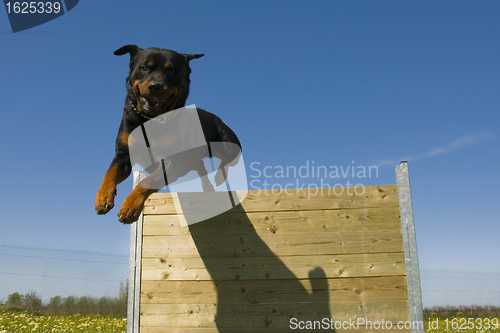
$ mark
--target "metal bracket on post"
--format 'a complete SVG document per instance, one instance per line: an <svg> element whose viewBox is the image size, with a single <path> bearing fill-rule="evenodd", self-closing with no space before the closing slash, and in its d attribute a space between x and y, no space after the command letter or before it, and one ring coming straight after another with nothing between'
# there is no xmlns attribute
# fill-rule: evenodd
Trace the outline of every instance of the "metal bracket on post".
<svg viewBox="0 0 500 333"><path fill-rule="evenodd" d="M139 333L139 310L140 294L141 272L142 244L142 237L143 215L141 212L137 222L131 223L129 267L129 279L128 296L127 319L127 333ZM133 187L135 188L140 181L146 177L145 173L135 170L137 171L133 171Z"/></svg>
<svg viewBox="0 0 500 333"><path fill-rule="evenodd" d="M409 302L410 318L412 324L411 333L424 333L423 311L420 280L418 259L416 238L409 177L408 162L401 162L396 168L396 176L399 194L400 210L404 248L408 295Z"/></svg>

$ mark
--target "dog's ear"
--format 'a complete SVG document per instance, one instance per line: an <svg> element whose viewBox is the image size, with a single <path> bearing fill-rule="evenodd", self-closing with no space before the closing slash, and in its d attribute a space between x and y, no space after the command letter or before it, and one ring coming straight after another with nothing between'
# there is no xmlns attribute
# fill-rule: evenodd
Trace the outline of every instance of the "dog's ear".
<svg viewBox="0 0 500 333"><path fill-rule="evenodd" d="M138 53L138 52L143 50L143 49L135 45L125 45L114 52L115 55L123 55L129 53L130 55L130 60L132 61Z"/></svg>
<svg viewBox="0 0 500 333"><path fill-rule="evenodd" d="M194 59L197 59L205 55L203 54L182 54L186 59L188 62Z"/></svg>

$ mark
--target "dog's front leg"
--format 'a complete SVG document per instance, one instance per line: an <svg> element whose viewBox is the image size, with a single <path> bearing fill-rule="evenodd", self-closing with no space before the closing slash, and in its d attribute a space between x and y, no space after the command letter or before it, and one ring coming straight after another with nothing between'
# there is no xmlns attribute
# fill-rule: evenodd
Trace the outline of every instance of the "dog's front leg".
<svg viewBox="0 0 500 333"><path fill-rule="evenodd" d="M114 200L116 193L116 186L127 178L131 172L131 168L130 159L128 153L120 152L114 158L102 181L101 185L97 193L95 201L95 211L99 214L105 214L111 210L114 206Z"/></svg>
<svg viewBox="0 0 500 333"><path fill-rule="evenodd" d="M140 182L127 197L124 201L118 213L119 221L126 223L131 223L138 220L139 216L143 210L145 201L151 194L156 192L161 188L167 185L165 180L163 168L161 164L154 172Z"/></svg>
<svg viewBox="0 0 500 333"><path fill-rule="evenodd" d="M131 223L138 220L139 216L144 208L144 204L147 198L153 193L158 190L146 189L143 188L138 185L134 189L127 197L124 201L118 213L119 221L123 223Z"/></svg>

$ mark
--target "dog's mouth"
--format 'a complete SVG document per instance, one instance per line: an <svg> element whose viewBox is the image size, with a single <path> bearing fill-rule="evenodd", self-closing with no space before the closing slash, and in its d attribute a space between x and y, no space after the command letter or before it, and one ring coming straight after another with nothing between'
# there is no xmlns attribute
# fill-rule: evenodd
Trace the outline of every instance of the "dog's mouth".
<svg viewBox="0 0 500 333"><path fill-rule="evenodd" d="M171 89L169 90L165 89L159 94L152 94L147 87L147 82L139 83L141 82L136 82L133 87L133 91L136 98L136 107L137 111L151 117L154 117L172 110L176 103L178 98L177 89Z"/></svg>
<svg viewBox="0 0 500 333"><path fill-rule="evenodd" d="M167 111L167 107L170 105L171 99L171 95L167 98L163 99L159 99L159 98L154 96L150 96L146 98L138 95L138 104L140 104L140 109L142 109L142 112L147 113L153 115L158 115L162 113Z"/></svg>

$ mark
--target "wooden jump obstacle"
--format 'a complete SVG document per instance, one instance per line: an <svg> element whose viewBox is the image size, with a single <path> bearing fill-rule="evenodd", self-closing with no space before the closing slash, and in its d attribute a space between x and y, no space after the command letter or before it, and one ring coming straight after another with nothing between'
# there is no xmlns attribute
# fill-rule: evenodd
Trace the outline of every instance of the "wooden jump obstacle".
<svg viewBox="0 0 500 333"><path fill-rule="evenodd" d="M322 332L424 332L423 327L397 329L398 322L423 321L419 273L407 162L402 162L396 169L397 185L364 187L364 193L359 195L345 188L340 195L340 188L312 190L306 195L300 191L250 191L242 204L220 215L199 223L186 225L174 209L175 193L157 193L149 197L140 220L132 225L129 286L128 333L158 333L181 332L195 333L230 332L293 332L330 318L328 329L304 330ZM137 172L134 176L134 185L139 182L141 175ZM358 323L366 322L353 329L352 322ZM381 323L393 325L382 330Z"/></svg>

